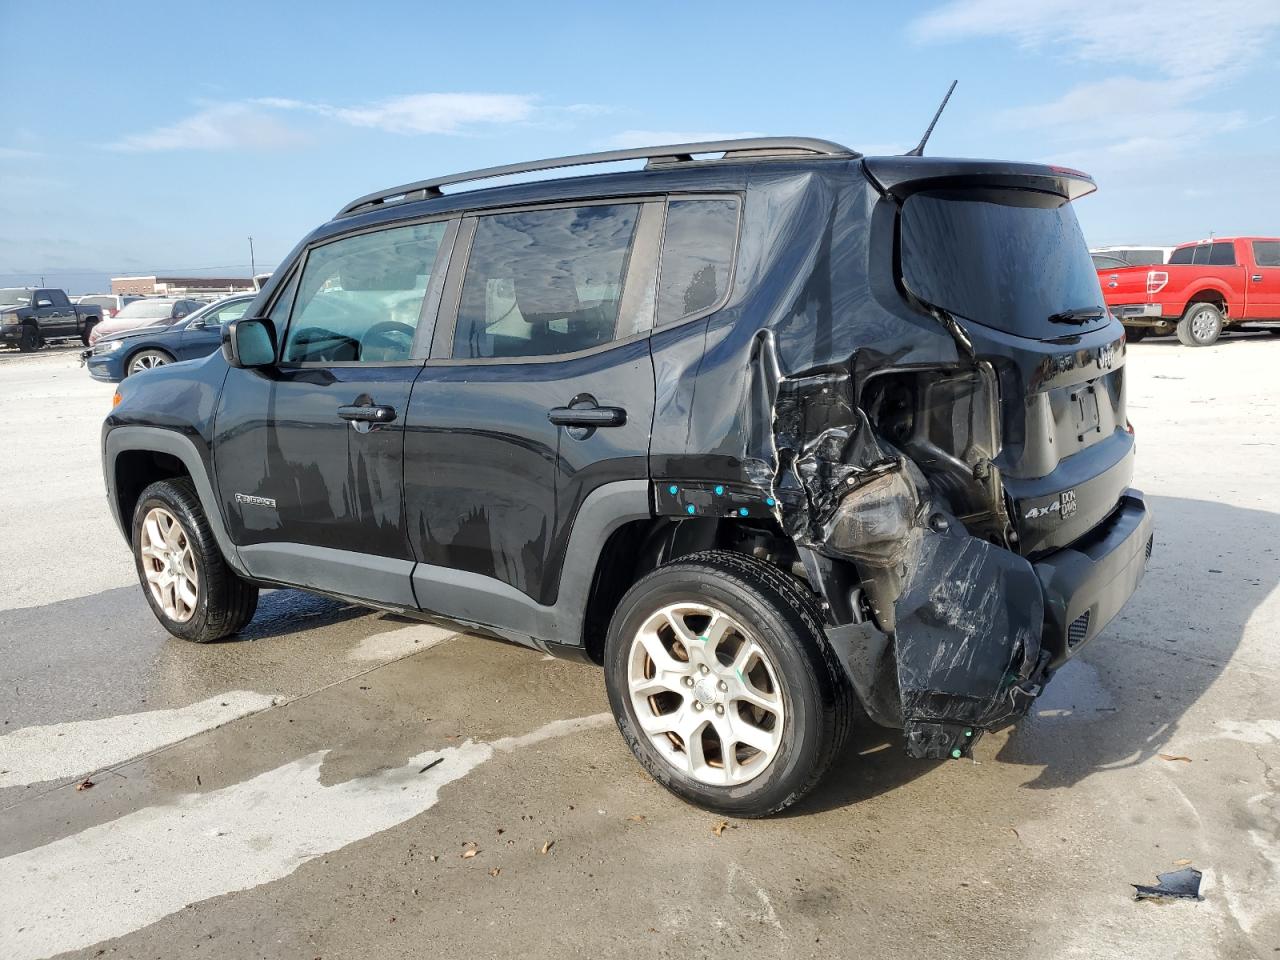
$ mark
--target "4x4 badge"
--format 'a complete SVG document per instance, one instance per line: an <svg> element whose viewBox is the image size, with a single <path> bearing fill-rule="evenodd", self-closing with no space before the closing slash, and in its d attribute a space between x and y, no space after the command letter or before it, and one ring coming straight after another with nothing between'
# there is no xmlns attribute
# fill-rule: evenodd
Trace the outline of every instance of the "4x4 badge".
<svg viewBox="0 0 1280 960"><path fill-rule="evenodd" d="M1047 504L1030 509L1025 515L1025 519L1031 520L1046 516L1051 513L1057 513L1060 519L1065 519L1071 516L1076 512L1077 506L1076 495L1073 488L1062 492L1056 499Z"/></svg>

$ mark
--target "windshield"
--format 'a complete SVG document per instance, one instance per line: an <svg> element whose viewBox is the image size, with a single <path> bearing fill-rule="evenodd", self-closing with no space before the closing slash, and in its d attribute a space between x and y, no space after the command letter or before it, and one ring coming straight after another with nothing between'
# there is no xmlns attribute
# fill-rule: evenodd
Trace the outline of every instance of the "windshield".
<svg viewBox="0 0 1280 960"><path fill-rule="evenodd" d="M32 293L31 289L19 288L0 288L0 306L7 306L20 305L25 306L30 304Z"/></svg>
<svg viewBox="0 0 1280 960"><path fill-rule="evenodd" d="M173 305L170 301L138 300L124 306L118 313L116 319L168 319L172 313Z"/></svg>
<svg viewBox="0 0 1280 960"><path fill-rule="evenodd" d="M1051 339L1103 326L1108 319L1098 277L1073 210L1061 197L1036 191L964 189L915 193L904 202L901 219L901 267L904 286L920 300L977 323L1029 338Z"/></svg>

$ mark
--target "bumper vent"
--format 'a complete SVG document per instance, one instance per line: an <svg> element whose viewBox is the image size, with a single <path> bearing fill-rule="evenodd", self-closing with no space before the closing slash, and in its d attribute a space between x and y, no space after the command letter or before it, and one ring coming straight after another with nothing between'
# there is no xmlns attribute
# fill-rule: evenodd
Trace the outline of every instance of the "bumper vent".
<svg viewBox="0 0 1280 960"><path fill-rule="evenodd" d="M1147 540L1145 548L1145 554L1147 559L1150 559L1152 554L1154 535L1152 535Z"/></svg>
<svg viewBox="0 0 1280 960"><path fill-rule="evenodd" d="M1084 640L1088 632L1091 616L1091 611L1086 611L1074 620L1067 629L1067 643L1069 648L1074 648Z"/></svg>

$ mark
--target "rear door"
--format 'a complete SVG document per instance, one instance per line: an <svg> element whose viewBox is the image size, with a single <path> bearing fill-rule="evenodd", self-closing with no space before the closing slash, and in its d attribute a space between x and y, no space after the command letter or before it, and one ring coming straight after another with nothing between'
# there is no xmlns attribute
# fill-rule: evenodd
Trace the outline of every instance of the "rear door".
<svg viewBox="0 0 1280 960"><path fill-rule="evenodd" d="M414 387L408 418L405 455L406 510L411 543L421 563L413 578L421 607L472 622L511 627L531 604L550 605L557 599L569 533L582 502L596 489L614 480L647 480L647 454L655 395L647 335L652 325L656 258L663 206L659 202L611 200L492 212L464 220L431 357Z"/></svg>
<svg viewBox="0 0 1280 960"><path fill-rule="evenodd" d="M271 321L282 334L277 366L257 369L231 369L221 395L216 422L216 471L222 505L242 560L252 575L266 580L305 586L392 607L414 607L410 576L415 559L405 532L403 510L403 444L412 384L422 367L455 225L449 220L377 228L321 241L309 249L270 309Z"/></svg>
<svg viewBox="0 0 1280 960"><path fill-rule="evenodd" d="M1248 271L1249 275L1247 284L1248 296L1246 315L1252 319L1280 320L1280 240L1241 241L1248 244L1253 265Z"/></svg>

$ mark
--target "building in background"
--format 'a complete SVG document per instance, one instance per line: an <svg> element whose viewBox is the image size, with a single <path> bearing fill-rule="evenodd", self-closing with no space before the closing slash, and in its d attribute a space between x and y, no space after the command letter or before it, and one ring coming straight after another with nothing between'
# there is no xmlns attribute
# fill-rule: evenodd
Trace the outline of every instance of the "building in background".
<svg viewBox="0 0 1280 960"><path fill-rule="evenodd" d="M252 278L182 277L158 276L111 277L111 293L116 294L131 294L145 296L187 297L218 296L239 292L253 292L255 288Z"/></svg>

